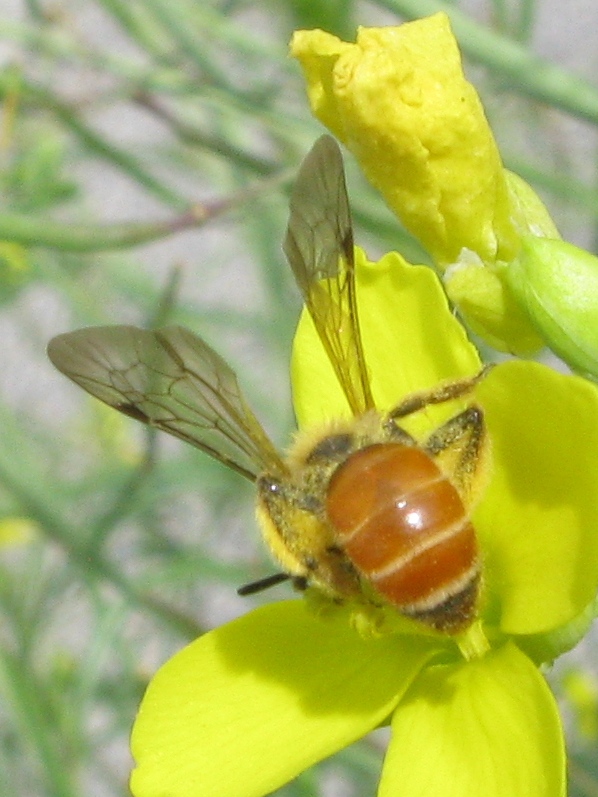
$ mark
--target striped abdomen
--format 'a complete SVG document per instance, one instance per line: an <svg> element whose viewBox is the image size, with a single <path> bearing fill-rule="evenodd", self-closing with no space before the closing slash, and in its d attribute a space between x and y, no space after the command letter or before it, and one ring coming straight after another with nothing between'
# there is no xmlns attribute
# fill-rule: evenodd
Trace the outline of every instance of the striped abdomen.
<svg viewBox="0 0 598 797"><path fill-rule="evenodd" d="M368 446L351 455L335 472L330 482L327 497L327 513L340 545L357 569L386 600L405 614L447 633L456 633L467 627L474 619L480 568L475 532L458 492L429 455L419 448L391 442Z"/></svg>

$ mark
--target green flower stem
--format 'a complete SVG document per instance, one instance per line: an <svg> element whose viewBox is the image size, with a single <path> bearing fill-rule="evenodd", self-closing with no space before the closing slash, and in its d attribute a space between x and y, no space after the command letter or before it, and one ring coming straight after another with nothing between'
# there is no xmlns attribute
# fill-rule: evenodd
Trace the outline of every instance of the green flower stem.
<svg viewBox="0 0 598 797"><path fill-rule="evenodd" d="M481 622L478 621L471 626L459 637L457 641L462 654L467 661L481 658L490 651L490 646L483 629Z"/></svg>
<svg viewBox="0 0 598 797"><path fill-rule="evenodd" d="M598 90L586 81L533 55L524 47L510 39L492 32L486 27L474 21L467 15L455 9L453 4L439 0L377 0L378 5L388 9L408 19L416 19L442 11L450 17L454 32L462 49L470 59L485 66L519 92L571 113L575 116L596 123L598 119Z"/></svg>

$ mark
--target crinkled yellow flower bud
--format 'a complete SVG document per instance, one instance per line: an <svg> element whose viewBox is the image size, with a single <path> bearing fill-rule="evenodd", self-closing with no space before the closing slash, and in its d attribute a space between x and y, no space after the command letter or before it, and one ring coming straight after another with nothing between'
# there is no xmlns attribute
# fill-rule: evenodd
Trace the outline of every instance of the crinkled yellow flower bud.
<svg viewBox="0 0 598 797"><path fill-rule="evenodd" d="M455 262L464 248L475 252L483 262L512 259L517 249L517 235L512 218L512 206L501 160L476 91L463 75L460 54L446 15L441 13L396 27L359 28L356 44L348 44L320 30L295 32L290 51L300 60L308 85L308 93L313 112L354 153L368 177L411 232L422 242L440 266Z"/></svg>

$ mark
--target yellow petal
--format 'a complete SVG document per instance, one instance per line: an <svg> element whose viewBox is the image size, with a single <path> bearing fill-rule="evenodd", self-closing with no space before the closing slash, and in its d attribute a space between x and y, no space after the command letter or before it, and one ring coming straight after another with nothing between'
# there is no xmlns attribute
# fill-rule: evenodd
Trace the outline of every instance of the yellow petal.
<svg viewBox="0 0 598 797"><path fill-rule="evenodd" d="M369 180L381 191L389 205L440 264L455 262L464 247L477 253L483 261L511 260L516 248L516 236L511 220L511 204L500 157L476 91L463 75L459 51L447 16L441 13L396 27L359 28L356 44L347 44L321 31L298 31L291 41L291 53L299 60L304 71L313 112L354 153Z"/></svg>
<svg viewBox="0 0 598 797"><path fill-rule="evenodd" d="M500 627L509 634L534 634L554 629L578 616L593 598L598 587L598 503L596 499L598 477L598 388L579 377L565 376L537 363L514 361L496 367L476 389L476 396L482 403L492 443L493 476L473 519L484 550L484 569L488 600L500 606Z"/></svg>
<svg viewBox="0 0 598 797"><path fill-rule="evenodd" d="M198 639L167 662L153 679L144 698L133 732L132 747L137 764L130 784L135 797L258 797L271 792L319 760L348 745L385 720L430 655L431 642L408 638L408 645L393 636L365 640L350 628L343 617L340 622L324 621L308 611L303 600L267 605Z"/></svg>
<svg viewBox="0 0 598 797"><path fill-rule="evenodd" d="M427 267L410 265L396 253L389 253L376 263L369 263L361 249L356 248L356 273L358 306L366 364L371 378L372 390L377 407L383 410L390 410L407 394L434 386L441 381L475 374L481 367L477 351L467 339L463 328L451 312L437 276ZM294 404L300 429L334 418L349 416L349 408L308 314L304 311L296 334L292 362L292 373ZM420 421L429 429L446 413L446 408L431 408Z"/></svg>
<svg viewBox="0 0 598 797"><path fill-rule="evenodd" d="M561 797L565 794L565 759L563 735L555 700L538 670L514 645L510 644L484 658L461 665L429 668L421 674L394 714L391 742L384 766L378 797L427 797L432 794L447 797Z"/></svg>

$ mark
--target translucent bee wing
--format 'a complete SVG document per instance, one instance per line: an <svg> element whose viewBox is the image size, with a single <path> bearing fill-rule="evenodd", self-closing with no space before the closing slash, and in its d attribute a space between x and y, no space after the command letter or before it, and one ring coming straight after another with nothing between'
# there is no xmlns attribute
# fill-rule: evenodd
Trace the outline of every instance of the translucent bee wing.
<svg viewBox="0 0 598 797"><path fill-rule="evenodd" d="M197 447L253 481L263 471L273 474L286 473L286 467L255 416L245 403L233 371L202 339L182 327L172 326L150 331L130 326L108 326L87 328L56 336L48 346L48 357L58 369L92 395L127 415L171 434Z"/></svg>
<svg viewBox="0 0 598 797"><path fill-rule="evenodd" d="M374 406L363 351L356 303L353 234L341 152L333 138L325 135L318 140L303 162L291 196L289 225L283 247L318 333L353 412L357 415Z"/></svg>

